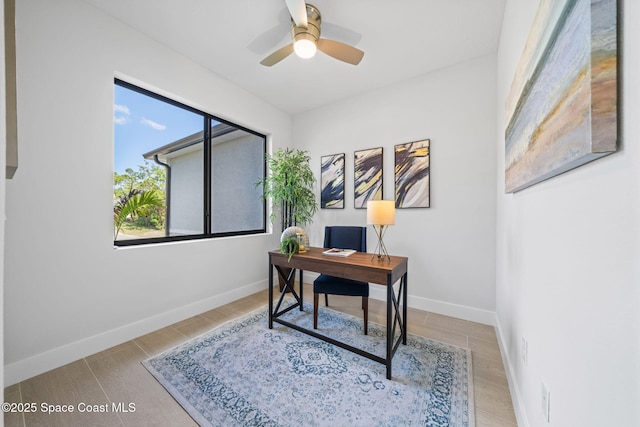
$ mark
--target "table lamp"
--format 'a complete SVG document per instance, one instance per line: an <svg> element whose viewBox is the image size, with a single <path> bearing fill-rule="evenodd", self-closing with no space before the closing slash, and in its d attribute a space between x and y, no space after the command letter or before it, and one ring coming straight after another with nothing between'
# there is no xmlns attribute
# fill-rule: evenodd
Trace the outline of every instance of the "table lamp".
<svg viewBox="0 0 640 427"><path fill-rule="evenodd" d="M379 261L385 258L390 261L390 258L383 241L384 234L389 225L393 225L395 220L395 201L391 200L376 200L367 202L367 224L373 225L375 231L378 238L378 243L372 259L377 255Z"/></svg>

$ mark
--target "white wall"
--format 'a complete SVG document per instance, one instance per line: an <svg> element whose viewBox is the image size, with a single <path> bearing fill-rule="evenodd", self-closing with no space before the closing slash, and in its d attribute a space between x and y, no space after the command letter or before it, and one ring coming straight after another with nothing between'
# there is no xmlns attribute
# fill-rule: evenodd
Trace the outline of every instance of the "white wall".
<svg viewBox="0 0 640 427"><path fill-rule="evenodd" d="M385 242L390 253L409 257L409 305L416 307L491 324L494 320L495 282L495 112L492 107L496 102L495 71L496 56L491 55L444 69L389 87L295 116L293 138L296 146L310 151L313 167L319 182L321 156L340 153L346 153L345 209L322 209L309 229L311 245L322 246L324 225L366 225L366 209L354 209L354 151L383 146L384 166L384 199L394 199L394 145L429 138L431 142L431 208L396 210L396 224L388 229ZM370 252L375 249L376 236L369 226L368 243ZM378 288L374 295L383 295Z"/></svg>
<svg viewBox="0 0 640 427"><path fill-rule="evenodd" d="M0 182L0 364L4 365L4 272L5 236L5 220L6 190L5 181L3 178ZM4 171L6 166L6 90L4 84L0 84L0 171ZM0 57L0 82L5 82L5 62L4 35L5 31L4 20L4 3L0 10L0 43L2 55ZM4 370L0 370L0 384L4 384ZM1 387L0 394L0 398L4 403L4 387ZM4 425L2 420L0 426Z"/></svg>
<svg viewBox="0 0 640 427"><path fill-rule="evenodd" d="M33 0L17 4L18 109L20 142L20 169L6 187L7 204L5 286L5 381L8 385L266 287L266 251L277 246L277 236L265 235L118 249L112 247L113 115L113 77L117 76L180 101L271 136L273 146L290 146L292 118L86 4L76 0Z"/></svg>
<svg viewBox="0 0 640 427"><path fill-rule="evenodd" d="M512 195L504 195L504 101L539 3L508 0L498 56L497 141L497 219L497 321L518 420L520 426L640 426L640 234L640 149L638 145L640 134L640 93L637 77L640 73L640 29L632 19L640 15L640 3L634 0L620 1L624 14L619 24L623 29L620 72L621 82L619 152ZM541 408L541 382L546 384L551 394L549 425L543 418ZM528 365L522 362L521 337L528 339Z"/></svg>

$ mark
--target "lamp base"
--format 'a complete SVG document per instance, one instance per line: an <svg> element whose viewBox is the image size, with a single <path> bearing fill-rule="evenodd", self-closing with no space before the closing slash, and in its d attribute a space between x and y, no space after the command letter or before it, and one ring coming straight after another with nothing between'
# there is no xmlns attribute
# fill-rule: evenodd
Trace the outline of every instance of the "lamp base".
<svg viewBox="0 0 640 427"><path fill-rule="evenodd" d="M372 260L377 257L378 261L386 261L390 262L390 257L388 253L385 245L383 241L383 237L385 232L388 226L383 225L372 225L375 231L378 238L378 242L374 253L371 258Z"/></svg>

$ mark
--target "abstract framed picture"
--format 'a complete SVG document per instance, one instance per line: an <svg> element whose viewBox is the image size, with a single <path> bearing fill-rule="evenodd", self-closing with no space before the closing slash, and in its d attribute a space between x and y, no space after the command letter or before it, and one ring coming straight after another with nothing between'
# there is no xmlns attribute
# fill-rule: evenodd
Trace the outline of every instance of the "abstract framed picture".
<svg viewBox="0 0 640 427"><path fill-rule="evenodd" d="M617 0L541 0L539 7L505 104L505 193L516 192L616 151L617 143Z"/></svg>
<svg viewBox="0 0 640 427"><path fill-rule="evenodd" d="M321 208L334 209L339 209L344 208L344 193L345 157L345 153L340 154L321 156Z"/></svg>
<svg viewBox="0 0 640 427"><path fill-rule="evenodd" d="M395 162L395 204L396 208L426 208L430 207L430 139L396 145L394 150Z"/></svg>
<svg viewBox="0 0 640 427"><path fill-rule="evenodd" d="M382 200L383 196L383 147L356 151L354 153L354 208L359 209L366 208L367 201L372 200Z"/></svg>

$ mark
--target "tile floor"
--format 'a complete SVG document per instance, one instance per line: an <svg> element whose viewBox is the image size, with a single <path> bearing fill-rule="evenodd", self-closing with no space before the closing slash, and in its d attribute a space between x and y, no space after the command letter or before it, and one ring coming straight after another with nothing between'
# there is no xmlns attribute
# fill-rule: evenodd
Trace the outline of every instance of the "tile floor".
<svg viewBox="0 0 640 427"><path fill-rule="evenodd" d="M33 413L5 413L4 422L6 427L59 426L197 426L182 408L146 370L140 362L162 351L203 333L229 320L258 308L266 303L268 294L265 290L106 350L5 388L5 402L37 403L39 409ZM476 426L516 426L516 421L494 328L489 326L409 308L408 332L472 349ZM357 298L330 296L331 308L359 316L361 312ZM385 303L371 299L370 304L370 321L385 324ZM56 412L49 414L42 412L42 402L51 405L74 404L74 413ZM129 412L99 412L114 404L120 404ZM309 285L305 285L305 301L311 302L313 295ZM80 402L92 405L82 413L78 412Z"/></svg>

